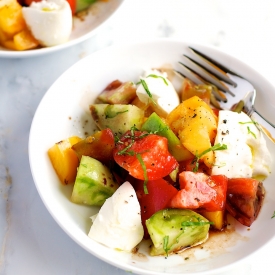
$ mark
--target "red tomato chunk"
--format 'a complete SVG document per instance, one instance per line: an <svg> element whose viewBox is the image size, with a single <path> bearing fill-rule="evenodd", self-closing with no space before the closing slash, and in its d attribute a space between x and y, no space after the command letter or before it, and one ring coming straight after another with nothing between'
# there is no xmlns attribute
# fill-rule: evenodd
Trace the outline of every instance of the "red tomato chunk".
<svg viewBox="0 0 275 275"><path fill-rule="evenodd" d="M168 142L166 138L153 134L148 134L147 132L137 131L128 131L122 137L118 143L117 141L113 154L114 160L122 167L129 172L130 175L138 179L145 180L145 174L147 174L147 180L156 180L165 177L178 167L178 163L168 150ZM142 162L138 159L137 154L141 157L145 167L142 167Z"/></svg>
<svg viewBox="0 0 275 275"><path fill-rule="evenodd" d="M177 194L173 197L171 201L170 206L174 208L199 209L202 209L208 211L217 211L224 210L225 206L227 186L227 177L220 175L209 176L203 173L197 173L186 171L187 172L182 172L179 176L180 189Z"/></svg>
<svg viewBox="0 0 275 275"><path fill-rule="evenodd" d="M147 186L148 194L144 194L144 182L140 180L136 180L133 184L134 188L135 188L140 205L141 209L141 216L145 234L144 238L149 238L149 236L145 222L149 218L158 211L167 208L172 197L175 196L178 190L162 178L157 180L148 181Z"/></svg>
<svg viewBox="0 0 275 275"><path fill-rule="evenodd" d="M226 210L237 220L242 224L246 226L251 226L251 225L257 217L262 206L265 194L265 191L262 183L254 179L248 178L236 178L228 180L228 190L227 195Z"/></svg>

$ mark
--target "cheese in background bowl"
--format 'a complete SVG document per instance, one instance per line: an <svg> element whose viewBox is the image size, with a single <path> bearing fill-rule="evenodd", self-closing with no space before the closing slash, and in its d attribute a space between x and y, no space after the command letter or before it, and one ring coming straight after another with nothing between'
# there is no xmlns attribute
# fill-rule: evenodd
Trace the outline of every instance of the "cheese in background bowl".
<svg viewBox="0 0 275 275"><path fill-rule="evenodd" d="M28 7L23 7L22 12L27 25L33 35L39 42L43 46L49 47L53 46L67 42L70 36L72 29L72 13L69 5L66 0L43 0L40 2L34 2Z"/></svg>

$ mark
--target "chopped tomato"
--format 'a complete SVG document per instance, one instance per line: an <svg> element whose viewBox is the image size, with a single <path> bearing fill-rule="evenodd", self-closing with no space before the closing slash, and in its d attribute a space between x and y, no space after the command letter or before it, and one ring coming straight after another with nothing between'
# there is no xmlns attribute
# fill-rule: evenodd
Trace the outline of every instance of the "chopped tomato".
<svg viewBox="0 0 275 275"><path fill-rule="evenodd" d="M141 131L127 131L122 137L118 143L117 141L113 154L114 160L122 167L129 172L129 174L135 178L145 180L154 180L162 178L169 174L178 167L178 163L168 150L168 143L167 138Z"/></svg>
<svg viewBox="0 0 275 275"><path fill-rule="evenodd" d="M24 4L24 5L29 6L33 3L31 2L39 2L43 0L21 0L20 3Z"/></svg>
<svg viewBox="0 0 275 275"><path fill-rule="evenodd" d="M112 159L112 153L115 146L114 136L112 132L109 128L108 128L101 131L96 132L94 135L90 136L83 140L73 145L72 148L76 153L79 159L81 159L82 155L89 156L94 158L104 163L106 163Z"/></svg>
<svg viewBox="0 0 275 275"><path fill-rule="evenodd" d="M262 183L254 179L248 178L233 178L228 180L227 200L226 205L226 210L237 220L242 224L246 226L251 226L251 225L257 217L262 205L265 193Z"/></svg>
<svg viewBox="0 0 275 275"><path fill-rule="evenodd" d="M219 116L219 112L220 110L216 108L212 108L212 109L214 113L217 117Z"/></svg>
<svg viewBox="0 0 275 275"><path fill-rule="evenodd" d="M183 172L179 175L179 181L181 190L173 197L171 201L170 206L174 208L201 209L208 211L219 211L225 208L226 195L227 187L227 177L221 175L217 175L209 176L203 173L196 173L187 171Z"/></svg>
<svg viewBox="0 0 275 275"><path fill-rule="evenodd" d="M143 186L145 181L137 180L133 184L137 194L138 199L140 203L141 211L141 216L145 234L145 238L148 238L149 236L145 223L145 221L151 217L155 213L160 210L167 208L170 201L173 196L175 196L178 190L166 181L163 179L157 179L159 180L150 181L149 180L147 184L148 194L145 194Z"/></svg>
<svg viewBox="0 0 275 275"><path fill-rule="evenodd" d="M213 88L209 85L203 84L197 85L189 79L185 78L182 85L181 92L180 90L181 100L183 101L190 98L194 96L197 96L210 105L210 97L212 89Z"/></svg>
<svg viewBox="0 0 275 275"><path fill-rule="evenodd" d="M184 171L189 171L194 172L194 171L196 167L196 163L194 162L194 158L188 160L179 162L179 173L183 172ZM210 175L211 173L211 169L206 166L203 162L199 162L198 172L197 170L196 172L204 173Z"/></svg>
<svg viewBox="0 0 275 275"><path fill-rule="evenodd" d="M72 11L72 15L73 15L76 13L76 9L77 3L76 5L77 1L75 0L67 0L67 1L69 4Z"/></svg>

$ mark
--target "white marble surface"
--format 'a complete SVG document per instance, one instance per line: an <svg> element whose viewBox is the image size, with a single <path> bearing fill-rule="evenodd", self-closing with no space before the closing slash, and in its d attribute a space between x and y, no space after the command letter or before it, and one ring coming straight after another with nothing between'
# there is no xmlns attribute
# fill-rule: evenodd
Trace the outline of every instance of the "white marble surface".
<svg viewBox="0 0 275 275"><path fill-rule="evenodd" d="M275 0L258 1L254 0L137 0L127 0L117 15L94 37L85 42L66 50L45 56L25 59L0 59L0 248L0 274L14 275L21 274L57 275L61 274L72 275L81 274L104 275L121 275L130 273L111 266L97 259L85 251L70 239L55 222L45 208L37 192L31 176L28 159L28 141L29 131L32 119L39 102L52 83L69 67L77 61L96 50L110 45L159 37L168 37L177 38L209 44L224 50L251 65L275 85L274 69L275 59ZM270 275L275 273L274 251L275 240L252 256L222 275L237 274L255 275L260 273Z"/></svg>

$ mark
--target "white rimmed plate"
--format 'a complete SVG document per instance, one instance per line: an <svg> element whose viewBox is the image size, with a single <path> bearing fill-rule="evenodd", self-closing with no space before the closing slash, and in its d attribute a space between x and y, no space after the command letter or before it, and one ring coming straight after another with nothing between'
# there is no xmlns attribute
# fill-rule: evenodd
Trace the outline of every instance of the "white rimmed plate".
<svg viewBox="0 0 275 275"><path fill-rule="evenodd" d="M81 60L65 72L51 87L45 95L37 110L32 123L29 142L29 155L32 174L38 191L45 205L55 220L72 239L85 249L97 257L117 267L139 274L151 275L156 274L218 274L235 264L243 260L262 247L274 237L275 231L275 219L270 219L275 209L275 179L274 172L264 183L267 192L265 202L258 218L249 230L245 227L231 221L232 232L212 235L208 242L203 245L203 249L199 248L188 250L182 254L166 257L148 257L148 243L143 243L138 254L127 253L110 249L88 238L87 234L91 225L89 217L98 211L98 207L90 207L73 204L70 200L71 187L60 184L47 155L47 151L54 143L73 135L85 136L85 132L91 133L95 128L89 112L89 104L93 102L98 93L114 79L137 81L144 69L155 67L172 66L176 69L180 69L178 62L183 54L188 52L187 46L190 45L211 56L238 72L252 81L258 91L256 106L267 115L275 111L268 102L268 98L275 95L275 89L271 84L254 70L232 57L211 47L171 40L157 40L119 47L111 47L95 53ZM275 154L275 146L267 142L273 156Z"/></svg>
<svg viewBox="0 0 275 275"><path fill-rule="evenodd" d="M85 11L81 12L79 16L74 16L73 21L73 27L71 35L68 42L55 46L51 47L47 47L24 51L16 51L10 50L0 46L0 57L7 58L24 58L43 55L49 53L55 52L69 47L77 44L91 37L96 34L98 30L110 20L115 14L121 6L125 0L110 0L108 1L99 1L93 4Z"/></svg>

